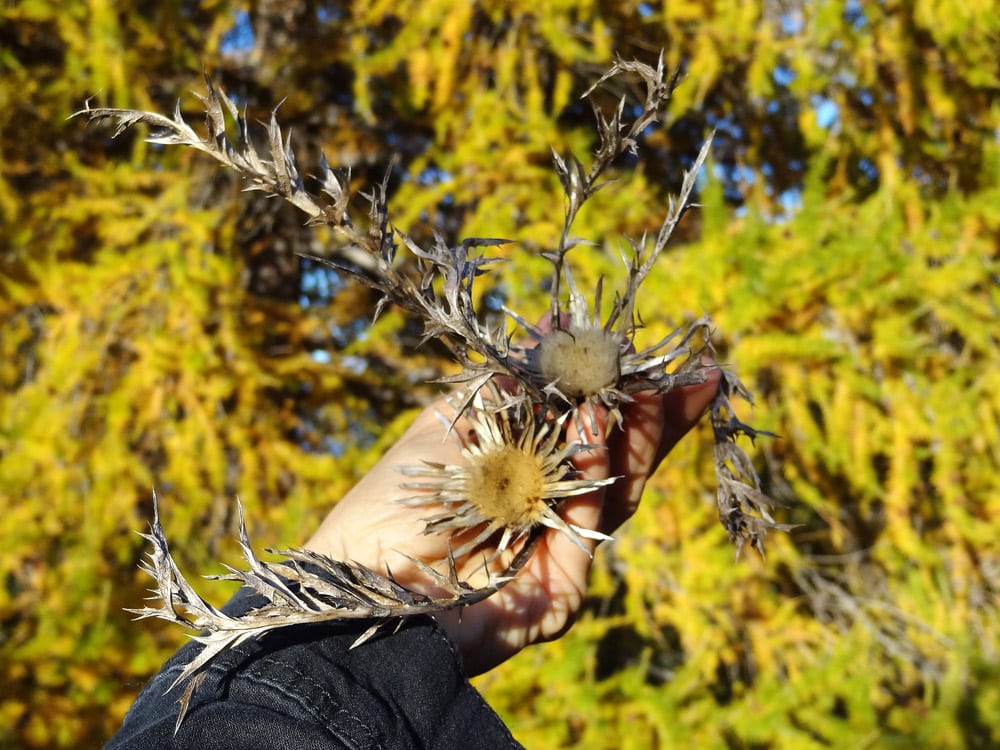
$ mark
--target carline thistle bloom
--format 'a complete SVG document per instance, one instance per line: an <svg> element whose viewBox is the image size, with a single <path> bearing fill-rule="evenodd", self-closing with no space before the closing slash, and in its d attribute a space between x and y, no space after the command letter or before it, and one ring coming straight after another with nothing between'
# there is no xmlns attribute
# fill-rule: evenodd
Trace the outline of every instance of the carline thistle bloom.
<svg viewBox="0 0 1000 750"><path fill-rule="evenodd" d="M570 411L557 416L535 412L530 400L504 395L492 380L486 388L487 398L479 391L448 439L458 440L464 462L457 464L425 462L420 466L399 466L400 472L413 479L402 486L421 492L399 501L406 505L437 509L436 513L425 519L425 533L449 533L462 540L452 553L457 558L473 551L499 532L500 536L490 561L514 546L540 525L562 532L586 553L591 554L582 539L608 540L607 535L567 523L558 513L564 499L583 494L612 483L617 478L583 479L572 463L572 456L595 446L565 439L563 428Z"/></svg>
<svg viewBox="0 0 1000 750"><path fill-rule="evenodd" d="M696 320L684 329L675 330L654 345L638 350L633 346L637 325L633 314L634 298L639 289L631 285L618 297L606 321L602 323L600 318L602 282L597 283L593 314L584 296L577 288L567 266L559 269L569 289L569 299L564 308L556 303L557 314L551 317L551 330L543 330L530 324L510 309L505 310L534 339L535 347L511 349L523 363L524 376L550 398L569 406L578 416L592 405L601 405L609 411L611 425L622 424L621 406L633 400L632 394L642 391L666 392L678 386L704 382L695 365L699 358L693 356L706 346L709 332L709 322L707 316ZM665 368L684 356L689 358L676 372L668 373ZM668 351L664 347L679 336L681 340Z"/></svg>

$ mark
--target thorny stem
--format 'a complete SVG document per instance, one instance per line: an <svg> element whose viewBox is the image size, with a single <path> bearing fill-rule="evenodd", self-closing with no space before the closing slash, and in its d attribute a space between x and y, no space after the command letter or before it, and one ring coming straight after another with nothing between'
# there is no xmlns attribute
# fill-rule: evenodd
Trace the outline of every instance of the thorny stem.
<svg viewBox="0 0 1000 750"><path fill-rule="evenodd" d="M364 643L389 623L400 618L470 606L488 598L512 581L532 556L544 532L544 526L533 529L506 568L498 574L487 570L487 584L475 589L459 577L454 556L448 553L446 575L418 559L406 556L440 592L432 596L401 585L388 570L386 576L357 563L341 562L307 549L266 550L287 558L279 565L260 561L252 551L243 516L242 505L237 501L240 546L249 570L241 571L225 565L229 573L209 578L237 581L265 599L267 603L235 618L217 609L200 596L181 573L172 556L159 517L155 492L153 496L154 517L149 534L141 534L154 546L142 568L156 580L155 598L160 600L159 606L128 610L140 619L156 617L200 632L191 636L205 647L187 664L170 688L187 681L175 730L182 722L191 697L207 667L220 653L249 639L259 639L277 628L347 620L375 620L357 639L352 647Z"/></svg>
<svg viewBox="0 0 1000 750"><path fill-rule="evenodd" d="M596 104L592 104L601 143L595 155L589 171L585 173L583 165L572 153L568 154L568 161L553 149L554 166L563 188L565 199L565 218L555 254L546 256L553 262L551 286L552 291L551 312L554 327L561 328L559 313L561 286L565 256L578 242L570 240L570 231L580 209L589 198L608 183L597 183L599 179L616 158L627 151L636 155L639 136L651 125L659 120L661 110L668 102L680 80L679 70L667 83L664 77L663 56L661 52L656 68L634 61L629 62L617 57L613 66L580 97L589 98L598 87L610 79L625 73L637 75L645 86L645 97L640 115L629 125L623 119L626 96L621 97L610 122ZM692 170L696 175L706 155L711 141L710 136ZM680 197L681 213L687 204L688 190ZM675 224L675 219L663 240L664 245ZM654 257L662 248L659 244ZM664 234L666 223L659 233Z"/></svg>

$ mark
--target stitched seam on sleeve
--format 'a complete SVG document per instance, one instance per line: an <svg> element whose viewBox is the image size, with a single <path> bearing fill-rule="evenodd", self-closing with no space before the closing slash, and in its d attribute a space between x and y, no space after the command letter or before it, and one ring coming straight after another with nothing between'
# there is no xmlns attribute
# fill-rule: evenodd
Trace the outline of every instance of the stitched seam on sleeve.
<svg viewBox="0 0 1000 750"><path fill-rule="evenodd" d="M310 676L284 662L265 656L260 662L279 667L278 674L291 673L303 682L319 691L330 706L336 706L332 718L344 725L353 725L362 731L370 746L378 746L376 735L371 726L364 722L354 713L344 708L341 702L336 700L327 687ZM255 675L253 679L259 683L280 691L285 695L290 697L312 713L323 725L327 725L325 719L330 712L321 705L315 703L306 696L295 690L291 680L281 682Z"/></svg>

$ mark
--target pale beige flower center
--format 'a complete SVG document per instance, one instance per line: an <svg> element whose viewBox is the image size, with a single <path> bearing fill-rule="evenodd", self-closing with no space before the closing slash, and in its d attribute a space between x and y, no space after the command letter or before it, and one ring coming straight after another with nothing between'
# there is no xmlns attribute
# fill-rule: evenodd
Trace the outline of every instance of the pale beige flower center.
<svg viewBox="0 0 1000 750"><path fill-rule="evenodd" d="M591 396L615 384L620 374L620 349L617 337L599 327L587 327L565 331L554 331L539 344L538 364L546 383L556 382L558 389L567 396L573 398Z"/></svg>
<svg viewBox="0 0 1000 750"><path fill-rule="evenodd" d="M483 517L504 527L525 528L535 525L540 519L544 510L544 500L546 477L536 457L525 453L514 445L503 445L497 449L475 457L469 471L468 493L470 501L476 505Z"/></svg>

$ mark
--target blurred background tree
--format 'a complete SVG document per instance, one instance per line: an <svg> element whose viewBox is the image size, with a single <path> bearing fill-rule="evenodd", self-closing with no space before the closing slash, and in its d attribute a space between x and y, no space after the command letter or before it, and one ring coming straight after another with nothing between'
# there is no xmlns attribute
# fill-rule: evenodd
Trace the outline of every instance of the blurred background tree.
<svg viewBox="0 0 1000 750"><path fill-rule="evenodd" d="M484 288L483 310L495 315L506 298L527 314L544 308L542 250L556 242L561 220L550 147L585 158L594 141L591 112L578 98L618 54L652 62L659 52L686 76L664 124L647 132L638 158L621 160L618 184L599 194L577 221L576 234L601 243L578 273L615 279L622 238L656 228L668 197L711 127L719 131L699 213L687 216L676 247L648 285L644 311L650 338L705 309L719 324L719 347L759 396L754 425L783 435L758 447L760 467L796 532L770 538L768 558L736 562L712 513L709 435L692 436L660 472L640 513L600 557L589 612L566 639L524 653L477 683L528 747L984 747L1000 745L1000 478L1000 301L999 16L988 2L586 2L339 2L65 3L7 2L0 29L0 747L74 747L99 743L113 732L135 694L184 635L152 623L133 624L121 608L138 605L149 582L136 570L155 486L177 557L188 572L217 572L216 560L234 561L233 500L240 495L260 546L299 544L327 509L395 438L448 363L434 349L415 349L417 331L391 312L372 327L370 293L296 253L336 256L343 251L288 207L249 193L207 159L65 119L85 102L170 112L176 103L195 122L204 70L261 121L277 103L304 163L325 154L364 190L392 166L393 222L411 234L510 236L510 264ZM229 592L206 586L217 602Z"/></svg>

